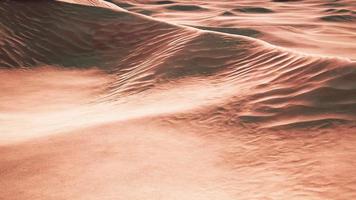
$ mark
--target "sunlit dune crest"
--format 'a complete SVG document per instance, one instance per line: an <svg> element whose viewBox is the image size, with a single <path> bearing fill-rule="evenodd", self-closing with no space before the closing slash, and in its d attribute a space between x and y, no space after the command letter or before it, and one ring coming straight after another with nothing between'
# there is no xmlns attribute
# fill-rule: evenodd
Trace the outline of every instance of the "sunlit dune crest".
<svg viewBox="0 0 356 200"><path fill-rule="evenodd" d="M211 199L231 200L240 199L291 199L340 200L356 198L356 160L356 76L354 24L356 6L353 1L344 0L335 2L294 0L252 1L116 0L108 1L94 0L27 1L3 0L0 4L0 199L28 200L71 199L75 200L160 199L204 200Z"/></svg>
<svg viewBox="0 0 356 200"><path fill-rule="evenodd" d="M243 35L260 39L275 45L285 47L310 54L325 56L330 56L347 57L356 61L356 48L355 44L356 4L354 0L308 0L251 0L247 1L235 0L197 0L193 1L181 0L164 1L150 0L112 0L110 1L131 11L140 13L161 20L194 27L205 30L209 30L238 35Z"/></svg>

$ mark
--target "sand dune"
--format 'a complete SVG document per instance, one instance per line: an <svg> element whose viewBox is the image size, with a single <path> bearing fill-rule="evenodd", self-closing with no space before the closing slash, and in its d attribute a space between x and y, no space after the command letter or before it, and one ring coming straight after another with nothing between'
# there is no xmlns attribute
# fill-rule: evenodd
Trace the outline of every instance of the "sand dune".
<svg viewBox="0 0 356 200"><path fill-rule="evenodd" d="M356 65L354 61L353 44L340 46L340 44L353 38L352 19L335 13L351 12L352 2L336 3L324 6L350 8L345 11L329 10L327 16L319 17L315 23L344 23L320 29L321 34L339 26L339 31L331 32L326 38L340 34L331 44L325 39L311 42L314 37L297 31L312 31L307 28L284 30L290 25L267 28L288 10L282 4L295 5L297 10L304 5L320 6L320 2L288 1L271 1L269 5L282 5L269 8L241 2L232 9L221 14L215 10L232 6L231 1L194 1L110 1L5 1L0 2L0 118L0 199L178 199L352 199L356 197L356 179L349 175L355 174L356 110ZM238 27L221 25L219 21L230 22L224 18L243 14ZM258 23L268 23L264 26L248 27L252 19ZM257 19L259 15L270 15L270 21ZM299 35L308 39L296 46ZM147 11L153 18L135 12ZM288 41L280 39L288 32ZM201 21L207 14L215 16ZM294 12L298 17L303 13Z"/></svg>

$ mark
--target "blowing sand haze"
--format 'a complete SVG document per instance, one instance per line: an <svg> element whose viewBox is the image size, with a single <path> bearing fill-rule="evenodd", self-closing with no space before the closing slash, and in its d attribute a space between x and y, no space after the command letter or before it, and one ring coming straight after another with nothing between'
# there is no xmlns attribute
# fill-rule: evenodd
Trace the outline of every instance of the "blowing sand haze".
<svg viewBox="0 0 356 200"><path fill-rule="evenodd" d="M180 0L172 1L150 0L74 0L49 1L0 0L0 200L9 200L234 200L356 200L356 3L352 0L329 1L323 0L253 0L249 1L235 0Z"/></svg>

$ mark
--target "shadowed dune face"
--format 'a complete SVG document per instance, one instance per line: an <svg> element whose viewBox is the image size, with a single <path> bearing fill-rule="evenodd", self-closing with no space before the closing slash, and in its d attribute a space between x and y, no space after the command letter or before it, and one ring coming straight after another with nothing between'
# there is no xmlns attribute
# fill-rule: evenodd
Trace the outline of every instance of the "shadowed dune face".
<svg viewBox="0 0 356 200"><path fill-rule="evenodd" d="M328 5L315 1L270 1L265 8L252 2L212 1L129 1L109 1L135 12L150 11L153 17L192 26L198 29L171 24L126 11L104 1L4 1L0 2L0 168L0 199L19 200L78 199L169 199L199 200L214 199L230 200L235 199L334 199L339 200L356 198L356 179L350 174L355 174L356 110L356 63L348 59L311 56L281 48L250 37L265 38L285 44L296 42L294 37L286 41L272 37L267 27L279 34L285 33L303 35L299 30L317 32L314 26L295 24L296 29L284 30L290 25L278 26L289 18L283 13L296 8L295 16L299 16L300 2L317 7L352 7L352 3L346 1ZM335 24L324 30L332 35L341 34L332 42L348 41L352 37L351 26ZM326 44L307 41L311 51ZM240 27L225 18L235 16L242 20ZM229 10L230 14L222 17L215 9ZM327 21L317 17L312 20L321 26ZM305 45L292 47L308 51ZM341 56L352 58L349 50ZM256 27L247 26L251 21L256 22ZM212 13L212 18L200 20ZM329 31L339 25L339 30ZM260 27L258 23L267 23ZM339 48L350 48L346 45Z"/></svg>
<svg viewBox="0 0 356 200"><path fill-rule="evenodd" d="M2 28L3 36L1 46L2 59L0 62L1 67L31 67L45 64L52 65L58 65L66 67L79 67L83 68L94 67L99 67L108 71L119 68L120 61L127 56L136 48L143 48L146 41L160 42L153 39L167 33L178 29L169 25L165 25L152 21L145 22L136 17L123 12L96 7L56 2L34 2L28 3L21 1L5 1L1 3L1 18L3 19ZM145 29L149 34L144 35L140 33ZM42 5L47 5L48 9L44 10ZM20 9L23 12L15 12ZM117 29L114 33L111 29Z"/></svg>

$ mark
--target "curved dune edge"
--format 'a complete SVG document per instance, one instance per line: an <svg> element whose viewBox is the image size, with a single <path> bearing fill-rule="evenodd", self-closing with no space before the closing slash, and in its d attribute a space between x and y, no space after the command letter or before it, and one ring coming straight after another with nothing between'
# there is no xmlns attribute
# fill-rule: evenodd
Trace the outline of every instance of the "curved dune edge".
<svg viewBox="0 0 356 200"><path fill-rule="evenodd" d="M199 28L238 35L244 35L266 41L277 46L280 46L302 52L312 53L313 55L346 57L352 60L355 60L356 47L353 43L355 36L354 19L354 2L347 0L342 0L342 2L330 3L321 0L307 1L264 1L252 0L247 2L233 1L196 1L190 3L183 0L163 1L162 2L153 0L149 1L113 0L112 2L130 11L144 14L160 20L172 22L176 24L181 24Z"/></svg>
<svg viewBox="0 0 356 200"><path fill-rule="evenodd" d="M109 2L101 0L55 0L57 1L76 4L82 5L86 5L99 7L108 8L121 11L123 11L125 10Z"/></svg>

